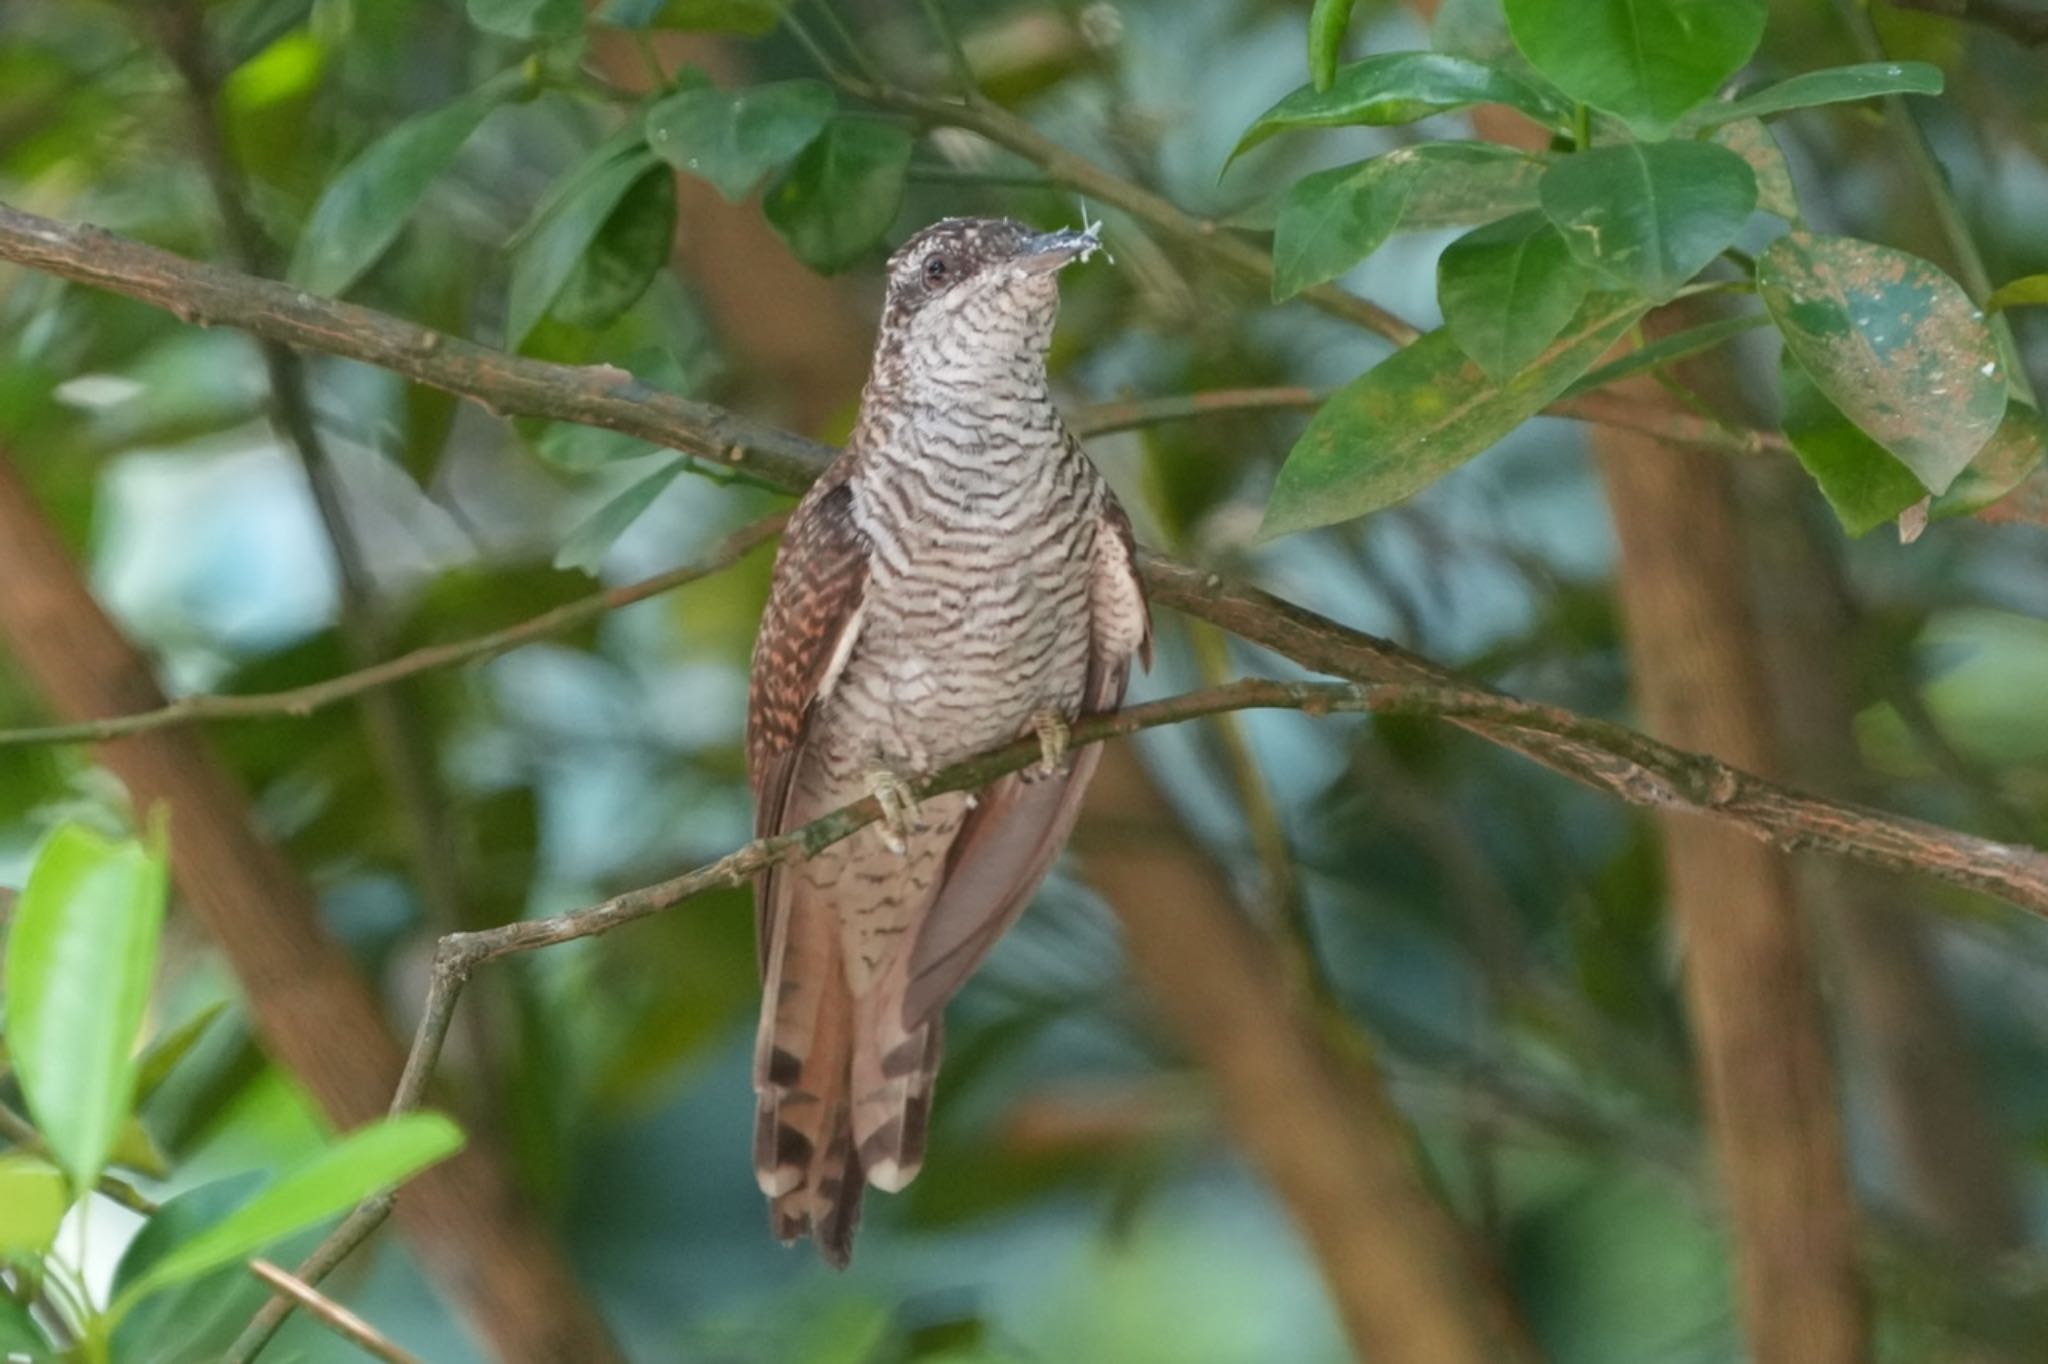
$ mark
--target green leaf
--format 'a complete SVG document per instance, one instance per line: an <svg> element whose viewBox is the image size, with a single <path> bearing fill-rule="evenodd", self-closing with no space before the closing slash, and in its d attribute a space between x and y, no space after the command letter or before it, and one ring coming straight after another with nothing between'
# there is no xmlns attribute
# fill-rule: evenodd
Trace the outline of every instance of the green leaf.
<svg viewBox="0 0 2048 1364"><path fill-rule="evenodd" d="M1705 142L1623 143L1562 158L1549 169L1538 187L1545 212L1562 231L1575 256L1619 283L1659 302L1670 298L1733 241L1756 207L1756 176L1740 155Z"/></svg>
<svg viewBox="0 0 2048 1364"><path fill-rule="evenodd" d="M467 13L472 24L485 31L521 41L546 40L572 36L581 30L583 18L582 0L467 0Z"/></svg>
<svg viewBox="0 0 2048 1364"><path fill-rule="evenodd" d="M1575 261L1560 232L1540 213L1530 211L1476 229L1445 249L1438 261L1438 293L1447 328L1458 345L1495 382L1505 381L1542 353L1572 319L1592 284L1590 274Z"/></svg>
<svg viewBox="0 0 2048 1364"><path fill-rule="evenodd" d="M688 459L678 458L631 485L606 503L569 534L554 559L554 567L597 574L604 555L612 545L688 465Z"/></svg>
<svg viewBox="0 0 2048 1364"><path fill-rule="evenodd" d="M843 118L833 121L765 195L765 215L798 257L819 271L830 273L848 267L881 241L900 209L912 146L910 134L896 124Z"/></svg>
<svg viewBox="0 0 2048 1364"><path fill-rule="evenodd" d="M1275 230L1272 295L1276 303L1349 270L1381 245L1398 225L1411 182L1400 163L1389 159L1391 155L1314 173L1300 179L1282 199Z"/></svg>
<svg viewBox="0 0 2048 1364"><path fill-rule="evenodd" d="M1327 91L1333 83L1355 0L1315 0L1309 21L1308 62L1313 87L1317 92Z"/></svg>
<svg viewBox="0 0 2048 1364"><path fill-rule="evenodd" d="M2016 279L1997 289L1987 301L1986 308L1990 311L1997 311L2016 306L2048 304L2048 274L2035 274Z"/></svg>
<svg viewBox="0 0 2048 1364"><path fill-rule="evenodd" d="M1569 96L1624 120L1638 136L1653 139L1666 136L1689 109L1712 94L1751 58L1761 38L1767 17L1763 0L1504 0L1507 18L1515 43L1534 66Z"/></svg>
<svg viewBox="0 0 2048 1364"><path fill-rule="evenodd" d="M433 1113L410 1113L389 1118L356 1130L281 1178L219 1221L173 1248L128 1283L116 1297L109 1314L117 1320L153 1291L193 1279L258 1252L279 1239L345 1212L362 1200L391 1187L459 1150L464 1140L458 1127L445 1116Z"/></svg>
<svg viewBox="0 0 2048 1364"><path fill-rule="evenodd" d="M1768 314L1753 313L1719 319L1668 335L1657 341L1631 351L1620 358L1588 373L1573 383L1562 396L1569 397L1594 390L1647 371L1653 370L1707 350L1739 334L1772 324Z"/></svg>
<svg viewBox="0 0 2048 1364"><path fill-rule="evenodd" d="M1549 127L1568 123L1569 110L1548 93L1507 72L1464 58L1429 52L1399 52L1373 56L1341 67L1327 90L1304 85L1268 109L1247 129L1225 164L1225 170L1242 153L1284 131L1299 128L1405 124L1430 115L1484 103L1510 105Z"/></svg>
<svg viewBox="0 0 2048 1364"><path fill-rule="evenodd" d="M29 1364L53 1364L59 1357L34 1320L26 1306L11 1296L0 1293L0 1358L12 1362L19 1360Z"/></svg>
<svg viewBox="0 0 2048 1364"><path fill-rule="evenodd" d="M1757 280L1760 295L1802 369L1847 417L1917 474L1928 491L1941 494L1985 446L2004 418L2008 389L1999 353L1986 323L1959 285L1930 263L1906 253L1861 240L1793 232L1774 243L1759 260Z"/></svg>
<svg viewBox="0 0 2048 1364"><path fill-rule="evenodd" d="M1724 103L1709 105L1691 126L1707 130L1739 119L1759 119L1790 110L1896 94L1941 94L1944 82L1941 69L1923 62L1881 62L1838 67L1802 74Z"/></svg>
<svg viewBox="0 0 2048 1364"><path fill-rule="evenodd" d="M767 173L785 164L813 141L829 122L836 102L830 88L818 81L799 79L730 91L706 87L682 91L655 104L645 116L646 139L656 154L679 169L708 179L729 201L744 199Z"/></svg>
<svg viewBox="0 0 2048 1364"><path fill-rule="evenodd" d="M1494 383L1458 347L1447 330L1439 329L1398 351L1332 397L1316 415L1282 467L1261 531L1267 538L1356 517L1405 498L1491 446L1553 400L1574 379L1591 366L1649 307L1642 299L1608 293L1589 296L1572 325L1531 364L1502 385Z"/></svg>
<svg viewBox="0 0 2048 1364"><path fill-rule="evenodd" d="M1932 504L1930 514L1932 520L1970 514L2001 500L2040 467L2048 453L2048 423L2037 409L2017 400L2011 400L1998 430L1974 460Z"/></svg>
<svg viewBox="0 0 2048 1364"><path fill-rule="evenodd" d="M578 180L574 189L540 212L540 220L521 231L524 239L514 252L507 312L506 349L517 350L558 298L627 195L660 163L642 144L615 155L591 168L578 167L567 173Z"/></svg>
<svg viewBox="0 0 2048 1364"><path fill-rule="evenodd" d="M658 28L689 31L717 32L756 37L772 32L791 0L605 0L593 17L599 22L625 28Z"/></svg>
<svg viewBox="0 0 2048 1364"><path fill-rule="evenodd" d="M162 858L134 841L111 842L81 825L61 825L42 847L17 906L6 958L7 1044L29 1109L56 1159L80 1191L92 1186L130 1112L135 1074L133 1052L147 1003L164 914L165 870Z"/></svg>
<svg viewBox="0 0 2048 1364"><path fill-rule="evenodd" d="M602 328L639 300L668 260L672 249L678 210L673 174L665 167L651 167L629 186L586 249L573 274L558 293L549 313L560 321L587 328Z"/></svg>
<svg viewBox="0 0 2048 1364"><path fill-rule="evenodd" d="M1846 530L1856 537L1894 518L1927 495L1914 473L1856 427L1813 383L1788 353L1782 361L1783 428L1801 463L1813 477Z"/></svg>
<svg viewBox="0 0 2048 1364"><path fill-rule="evenodd" d="M0 1257L24 1253L42 1253L50 1247L71 1201L64 1171L37 1156L21 1154L0 1155Z"/></svg>
<svg viewBox="0 0 2048 1364"><path fill-rule="evenodd" d="M1546 168L1545 160L1507 147L1481 142L1427 143L1407 150L1414 154L1413 171L1398 230L1427 230L1483 224L1539 205L1538 184Z"/></svg>
<svg viewBox="0 0 2048 1364"><path fill-rule="evenodd" d="M136 1064L135 1104L139 1107L159 1088L215 1021L226 1011L226 1001L216 1000L201 1009L175 1028L160 1036L145 1049Z"/></svg>
<svg viewBox="0 0 2048 1364"><path fill-rule="evenodd" d="M115 1360L147 1360L151 1364L215 1364L272 1291L239 1265L231 1265L151 1295L117 1325L113 1339ZM233 1213L263 1184L262 1176L252 1172L196 1186L170 1198L146 1221L124 1251L115 1272L111 1291L116 1297L177 1247Z"/></svg>
<svg viewBox="0 0 2048 1364"><path fill-rule="evenodd" d="M302 233L288 273L293 282L315 293L340 296L385 252L437 178L488 114L524 89L522 73L508 71L442 107L404 121L365 148L328 183Z"/></svg>
<svg viewBox="0 0 2048 1364"><path fill-rule="evenodd" d="M1747 119L1722 125L1714 131L1710 140L1736 153L1748 163L1756 177L1758 189L1757 207L1796 225L1801 221L1800 209L1788 162L1768 127L1761 120Z"/></svg>

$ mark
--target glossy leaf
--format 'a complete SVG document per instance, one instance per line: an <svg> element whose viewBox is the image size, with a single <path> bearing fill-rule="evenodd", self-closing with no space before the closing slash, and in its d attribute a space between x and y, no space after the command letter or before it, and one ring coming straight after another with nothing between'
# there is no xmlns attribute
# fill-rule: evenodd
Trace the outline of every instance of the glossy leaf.
<svg viewBox="0 0 2048 1364"><path fill-rule="evenodd" d="M1562 158L1544 175L1538 188L1545 213L1559 226L1574 255L1618 283L1659 301L1670 298L1733 241L1756 207L1757 188L1754 174L1741 156L1708 142L1624 143Z"/></svg>
<svg viewBox="0 0 2048 1364"><path fill-rule="evenodd" d="M774 29L791 0L605 0L593 17L599 22L632 29L654 28L734 34L753 37L764 36Z"/></svg>
<svg viewBox="0 0 2048 1364"><path fill-rule="evenodd" d="M1927 495L1914 473L1864 433L1835 407L1788 354L1781 365L1783 428L1800 461L1814 479L1846 530L1858 536L1894 518Z"/></svg>
<svg viewBox="0 0 2048 1364"><path fill-rule="evenodd" d="M688 459L677 458L634 483L607 502L568 535L554 559L555 567L597 574L603 558L612 545L688 465Z"/></svg>
<svg viewBox="0 0 2048 1364"><path fill-rule="evenodd" d="M135 842L111 842L80 825L61 825L43 845L16 908L6 954L7 1043L28 1107L51 1152L79 1190L89 1187L100 1172L130 1111L135 1076L134 1048L146 1008L164 914L165 870L162 858Z"/></svg>
<svg viewBox="0 0 2048 1364"><path fill-rule="evenodd" d="M1706 129L1742 119L1759 119L1791 110L1897 94L1939 95L1944 85L1941 69L1924 62L1881 62L1840 67L1805 73L1727 102L1708 106L1689 126Z"/></svg>
<svg viewBox="0 0 2048 1364"><path fill-rule="evenodd" d="M251 1316L271 1294L267 1286L238 1264L231 1264L153 1294L125 1316L114 1332L114 1359L147 1359L152 1364L217 1364ZM171 1197L147 1220L124 1250L113 1277L112 1294L116 1297L172 1251L214 1225L246 1203L263 1182L262 1176L252 1172L203 1184ZM300 1258L279 1246L271 1251L289 1264Z"/></svg>
<svg viewBox="0 0 2048 1364"><path fill-rule="evenodd" d="M1789 164L1769 128L1761 120L1748 119L1725 124L1714 131L1710 140L1740 155L1750 166L1757 180L1757 208L1796 224L1801 221L1801 213Z"/></svg>
<svg viewBox="0 0 2048 1364"><path fill-rule="evenodd" d="M1534 66L1571 97L1624 120L1641 138L1666 136L1688 110L1712 94L1751 58L1763 34L1767 12L1762 0L1505 0L1505 11L1515 43Z"/></svg>
<svg viewBox="0 0 2048 1364"><path fill-rule="evenodd" d="M841 118L831 123L766 194L763 207L769 220L799 258L822 272L834 272L854 263L879 243L900 209L912 147L911 135L895 124Z"/></svg>
<svg viewBox="0 0 2048 1364"><path fill-rule="evenodd" d="M1584 375L1566 390L1564 396L1572 396L1597 389L1638 374L1653 370L1707 350L1743 333L1771 325L1768 314L1745 314L1738 316L1722 318L1662 337Z"/></svg>
<svg viewBox="0 0 2048 1364"><path fill-rule="evenodd" d="M611 156L590 169L580 167L568 173L579 180L575 189L557 202L538 211L539 223L530 226L513 255L505 347L516 351L560 295L627 195L660 163L642 146L635 146L623 154Z"/></svg>
<svg viewBox="0 0 2048 1364"><path fill-rule="evenodd" d="M1971 514L2002 499L2041 467L2048 452L2048 421L2036 408L2012 399L1997 431L1974 460L1933 503L1929 513L1936 519Z"/></svg>
<svg viewBox="0 0 2048 1364"><path fill-rule="evenodd" d="M71 1201L64 1171L42 1159L33 1155L11 1154L0 1157L0 1257L23 1253L41 1253L50 1247Z"/></svg>
<svg viewBox="0 0 2048 1364"><path fill-rule="evenodd" d="M1447 247L1438 261L1438 294L1447 328L1461 350L1496 382L1506 380L1541 354L1576 314L1591 285L1591 274L1575 261L1560 232L1540 213L1531 211L1477 229Z"/></svg>
<svg viewBox="0 0 2048 1364"><path fill-rule="evenodd" d="M1823 393L1866 433L1915 472L1927 490L1939 494L1974 459L2003 421L2007 395L2004 371L1990 330L1961 287L1930 263L1907 253L1856 239L1793 233L1774 243L1758 262L1758 292L1786 339L1787 348Z"/></svg>
<svg viewBox="0 0 2048 1364"><path fill-rule="evenodd" d="M1568 120L1569 110L1546 92L1508 72L1463 58L1428 52L1398 52L1369 57L1339 68L1328 90L1303 86L1268 109L1247 129L1226 163L1283 131L1301 128L1404 124L1434 114L1481 104L1502 104L1517 108L1550 127Z"/></svg>
<svg viewBox="0 0 2048 1364"><path fill-rule="evenodd" d="M722 90L706 87L682 91L655 104L645 117L648 146L671 165L709 180L728 200L737 201L751 193L765 175L788 162L813 141L829 122L835 103L831 88L815 80L793 80L735 90Z"/></svg>
<svg viewBox="0 0 2048 1364"><path fill-rule="evenodd" d="M1996 311L2018 306L2048 304L2048 274L2035 274L2016 279L1998 288L1989 298L1986 305L1988 310Z"/></svg>
<svg viewBox="0 0 2048 1364"><path fill-rule="evenodd" d="M302 233L288 272L293 282L313 292L341 296L389 247L432 185L487 116L524 88L524 79L516 72L499 76L447 105L404 121L363 150L328 183Z"/></svg>
<svg viewBox="0 0 2048 1364"><path fill-rule="evenodd" d="M639 300L671 255L678 211L673 174L665 167L653 166L631 184L586 249L574 272L559 292L548 313L562 322L593 329L603 327Z"/></svg>
<svg viewBox="0 0 2048 1364"><path fill-rule="evenodd" d="M1310 16L1308 42L1308 63L1313 88L1319 92L1328 90L1333 83L1355 0L1315 0Z"/></svg>
<svg viewBox="0 0 2048 1364"><path fill-rule="evenodd" d="M467 0L467 15L476 28L505 37L525 41L557 39L571 36L580 31L583 19L583 0Z"/></svg>
<svg viewBox="0 0 2048 1364"><path fill-rule="evenodd" d="M460 1149L464 1138L454 1123L438 1113L412 1113L389 1118L357 1130L282 1177L226 1216L167 1252L123 1288L110 1311L116 1319L154 1291L194 1278L257 1253L277 1240L341 1214L364 1199L396 1185Z"/></svg>
<svg viewBox="0 0 2048 1364"><path fill-rule="evenodd" d="M1447 330L1434 331L1395 353L1336 394L1320 410L1288 456L1266 512L1262 533L1269 537L1358 517L1411 495L1491 446L1549 403L1576 377L1587 370L1647 308L1645 301L1609 293L1590 296L1572 324L1532 363L1504 384L1496 384L1461 351Z"/></svg>

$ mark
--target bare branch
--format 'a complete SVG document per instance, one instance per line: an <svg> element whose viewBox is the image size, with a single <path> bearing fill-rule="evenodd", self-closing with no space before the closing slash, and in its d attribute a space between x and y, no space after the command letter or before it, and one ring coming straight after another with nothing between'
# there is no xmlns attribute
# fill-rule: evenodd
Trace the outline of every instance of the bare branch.
<svg viewBox="0 0 2048 1364"><path fill-rule="evenodd" d="M288 1295L335 1333L388 1364L423 1364L419 1357L399 1346L356 1314L269 1261L258 1259L249 1263L251 1273L282 1293Z"/></svg>

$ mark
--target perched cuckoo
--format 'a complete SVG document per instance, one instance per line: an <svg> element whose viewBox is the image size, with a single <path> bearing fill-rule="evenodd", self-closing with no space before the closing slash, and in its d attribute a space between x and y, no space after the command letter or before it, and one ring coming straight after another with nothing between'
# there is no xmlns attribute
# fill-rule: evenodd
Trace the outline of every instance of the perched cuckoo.
<svg viewBox="0 0 2048 1364"><path fill-rule="evenodd" d="M847 1264L865 1184L898 1191L916 1175L924 1156L946 1004L1026 906L1070 832L1098 750L1065 753L1070 720L1119 705L1134 656L1149 662L1149 622L1127 517L1062 422L1048 391L1046 364L1062 268L1099 248L1092 231L1036 232L1009 220L948 219L919 232L890 259L881 329L856 425L846 448L795 510L779 554L753 661L747 746L761 836L794 829L869 793L879 797L886 819L811 857L764 872L756 890L764 991L754 1064L757 1175L782 1240L812 1235L829 1263ZM1035 732L1043 760L980 791L911 800L913 779Z"/></svg>

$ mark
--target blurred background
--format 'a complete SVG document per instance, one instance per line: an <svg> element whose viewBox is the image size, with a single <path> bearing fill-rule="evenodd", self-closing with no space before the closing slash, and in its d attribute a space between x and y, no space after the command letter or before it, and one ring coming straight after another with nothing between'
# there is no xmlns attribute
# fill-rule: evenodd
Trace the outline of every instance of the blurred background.
<svg viewBox="0 0 2048 1364"><path fill-rule="evenodd" d="M1548 1357L1577 1364L1702 1364L1745 1357L1667 906L1667 849L1653 818L1438 723L1278 713L1188 724L1125 743L1116 788L1144 798L1092 812L1070 860L956 1005L929 1165L905 1195L872 1198L854 1268L842 1276L772 1242L751 1173L748 1065L757 990L748 893L722 890L632 927L486 968L462 1007L442 1099L497 1148L629 1358L832 1364L908 1360L1195 1364L1351 1359L1344 1328L1295 1218L1229 1137L1212 1077L1133 973L1107 892L1145 895L1160 861L1282 953L1320 1042L1392 1098L1433 1188L1497 1269ZM818 59L768 0L700 5L688 29L595 23L568 40L457 0L224 0L192 5L0 0L0 200L202 258L280 276L325 190L373 139L512 70L525 84L483 112L350 299L447 331L547 359L624 365L648 382L829 441L845 433L864 377L885 246L941 215L1005 212L1050 227L1102 213L982 138L867 113L917 136L881 243L828 244L686 173L633 181L667 257L623 312L549 303L546 256L546 204L628 126L652 83L818 78ZM685 562L787 497L591 427L507 419L361 364L310 356L302 371L329 507L269 420L266 358L247 336L12 267L0 270L0 447L168 693L278 691L425 643L463 638ZM415 677L373 704L213 725L206 736L403 1035L415 1019L436 934L568 909L711 860L751 833L741 748L747 660L771 561L765 548L723 573L495 659ZM1940 886L1799 861L1788 888L1808 928L1829 1025L1882 1358L2048 1359L2043 1161L2048 1147L2048 933L2020 912ZM1755 651L1739 660L1769 704L1768 764L1795 783L2036 847L2048 836L2048 541L2037 527L1945 522L1908 548L1888 529L1848 541L1790 462L1720 456L1732 469ZM1240 578L1522 695L1641 725L1616 583L1625 573L1590 428L1543 418L1406 504L1334 530L1254 544L1263 498L1306 413L1238 410L1089 440L1148 544ZM1218 176L1244 127L1302 80L1307 6L1294 0L942 0L985 91L1067 147L1199 214L1259 229L1299 175L1424 136L1471 136L1465 117L1276 140ZM1114 262L1070 271L1052 369L1069 408L1227 387L1340 385L1388 351L1385 342L1297 303L1279 307L1199 254L1110 213ZM2044 57L1989 29L1873 5L1887 51L1943 65L1951 93L1918 108L1995 280L2048 267ZM167 1162L157 1195L302 1156L328 1129L306 1089L258 1048L235 973L193 918L175 913L154 1025L229 1006L146 1120ZM1947 259L1929 205L1871 107L1800 114L1776 127L1814 223ZM133 824L125 790L80 746L0 749L0 884L14 885L53 820ZM949 89L946 43L915 0L804 0L791 10L822 49L916 91ZM432 1361L491 1357L390 1233L329 1280L329 1291ZM1161 611L1159 660L1136 698L1292 666ZM1342 283L1424 326L1434 320L1433 260L1455 229L1398 235ZM1777 0L1755 72L1777 76L1859 55L1832 0ZM1432 25L1497 23L1482 0L1419 8L1364 0L1347 52L1427 47ZM54 710L9 657L0 641L0 727L46 723ZM1776 366L1768 346L1722 367L1729 412ZM353 1359L350 1346L297 1322L275 1358ZM95 1251L117 1253L126 1215L108 1209Z"/></svg>

